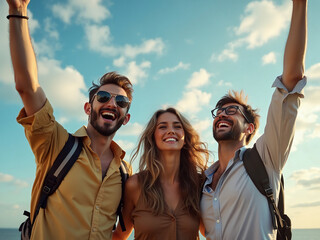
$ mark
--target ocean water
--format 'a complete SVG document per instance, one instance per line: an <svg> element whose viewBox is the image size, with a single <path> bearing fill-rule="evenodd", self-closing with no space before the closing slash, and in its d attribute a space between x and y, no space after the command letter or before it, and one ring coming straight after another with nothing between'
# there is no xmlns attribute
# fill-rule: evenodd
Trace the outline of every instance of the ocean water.
<svg viewBox="0 0 320 240"><path fill-rule="evenodd" d="M320 240L320 229L293 229L293 235L292 240ZM14 229L0 228L0 240L19 240L20 238L20 232L17 230L19 229ZM132 240L133 240L133 234L127 239ZM200 239L204 239L203 237Z"/></svg>

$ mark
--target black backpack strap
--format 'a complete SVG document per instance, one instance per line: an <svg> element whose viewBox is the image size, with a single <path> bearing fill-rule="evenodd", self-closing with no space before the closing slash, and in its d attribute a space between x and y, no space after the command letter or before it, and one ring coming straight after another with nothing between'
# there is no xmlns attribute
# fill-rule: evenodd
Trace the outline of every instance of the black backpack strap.
<svg viewBox="0 0 320 240"><path fill-rule="evenodd" d="M119 221L121 228L123 232L126 231L126 227L125 226L122 214L123 202L125 191L125 183L129 176L129 170L126 162L122 160L120 164L120 168L119 168L121 176L121 178L122 184L121 182L122 188L122 193L119 205L117 209L117 216L119 216ZM113 229L115 230L116 226L115 224Z"/></svg>
<svg viewBox="0 0 320 240"><path fill-rule="evenodd" d="M40 208L46 208L47 200L48 197L55 192L56 189L58 188L62 181L78 158L81 152L83 144L82 143L82 139L69 134L68 140L54 162L51 168L47 174L43 184L39 199L34 216L32 226L39 212Z"/></svg>
<svg viewBox="0 0 320 240"><path fill-rule="evenodd" d="M277 240L279 239L290 240L292 237L291 224L291 220L284 212L284 180L283 175L281 175L280 190L278 204L278 208L281 215L282 221L284 226L282 228L278 229L277 236Z"/></svg>
<svg viewBox="0 0 320 240"><path fill-rule="evenodd" d="M275 202L273 195L273 191L271 187L270 188L269 178L264 165L260 156L256 148L256 145L254 145L253 148L246 150L243 156L243 163L246 170L248 174L252 181L259 191L262 194L267 197L268 202L273 224L274 229L277 229L278 227L282 228L283 224L280 212ZM279 194L283 196L283 192Z"/></svg>

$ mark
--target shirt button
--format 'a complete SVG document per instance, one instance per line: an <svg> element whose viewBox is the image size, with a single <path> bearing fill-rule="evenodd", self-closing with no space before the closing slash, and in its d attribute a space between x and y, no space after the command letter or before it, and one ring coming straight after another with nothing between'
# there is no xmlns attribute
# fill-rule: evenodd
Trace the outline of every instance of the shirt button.
<svg viewBox="0 0 320 240"><path fill-rule="evenodd" d="M98 205L95 207L97 211L98 210L100 209Z"/></svg>
<svg viewBox="0 0 320 240"><path fill-rule="evenodd" d="M217 201L217 198L214 198L214 201Z"/></svg>
<svg viewBox="0 0 320 240"><path fill-rule="evenodd" d="M216 222L219 223L220 223L220 222L219 218Z"/></svg>

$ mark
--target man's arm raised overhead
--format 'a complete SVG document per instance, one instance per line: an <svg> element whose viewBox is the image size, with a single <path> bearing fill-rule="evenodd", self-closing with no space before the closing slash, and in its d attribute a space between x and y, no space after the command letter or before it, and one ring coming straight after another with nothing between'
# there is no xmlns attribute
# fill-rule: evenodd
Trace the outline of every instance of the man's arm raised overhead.
<svg viewBox="0 0 320 240"><path fill-rule="evenodd" d="M26 113L29 116L38 111L44 104L46 100L45 94L38 81L36 57L33 49L30 37L27 19L13 16L9 18L9 22L10 49L14 73L16 89L20 95L24 105ZM30 1L31 0L7 0L9 7L9 15L14 15L27 16L27 7Z"/></svg>
<svg viewBox="0 0 320 240"><path fill-rule="evenodd" d="M284 66L282 80L283 83L289 92L295 87L296 83L304 77L304 65L306 49L307 39L307 0L293 0L293 8L292 13L291 24L287 41L285 49L284 58Z"/></svg>

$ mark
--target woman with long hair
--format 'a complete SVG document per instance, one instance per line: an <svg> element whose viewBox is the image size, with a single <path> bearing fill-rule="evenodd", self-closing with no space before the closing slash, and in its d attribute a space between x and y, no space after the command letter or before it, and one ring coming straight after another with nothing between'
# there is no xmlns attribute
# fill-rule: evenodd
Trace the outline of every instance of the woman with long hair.
<svg viewBox="0 0 320 240"><path fill-rule="evenodd" d="M140 140L131 160L135 160L140 155L139 172L128 179L125 187L123 215L126 231L122 232L119 225L113 235L113 240L122 239L127 239L134 227L134 233L135 239L157 239L166 240L170 239L191 240L198 239L199 226L200 222L200 201L203 173L209 156L209 152L197 133L186 118L173 108L169 108L165 110L159 110L153 115L142 134Z"/></svg>

